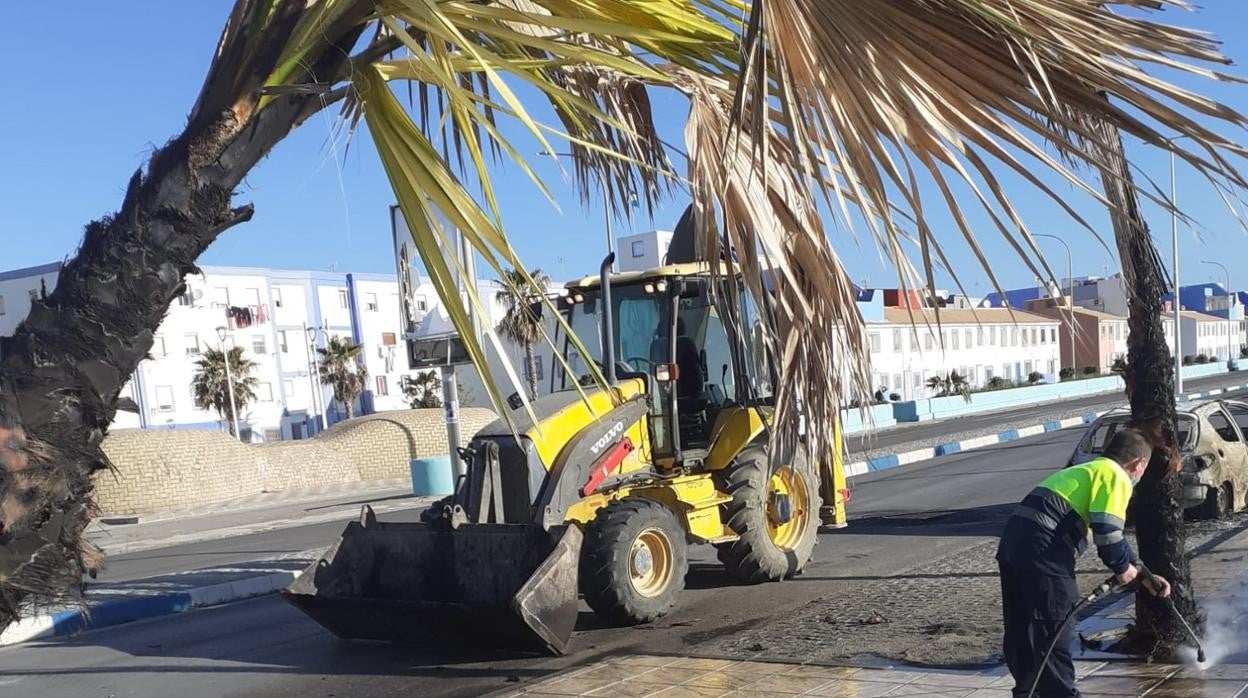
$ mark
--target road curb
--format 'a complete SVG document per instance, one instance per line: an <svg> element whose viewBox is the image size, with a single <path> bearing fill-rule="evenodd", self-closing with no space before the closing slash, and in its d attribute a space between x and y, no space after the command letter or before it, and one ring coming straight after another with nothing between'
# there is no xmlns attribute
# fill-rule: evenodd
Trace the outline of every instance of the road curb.
<svg viewBox="0 0 1248 698"><path fill-rule="evenodd" d="M0 635L0 647L34 640L68 636L89 630L174 614L197 608L204 608L274 593L290 584L297 573L283 571L200 587L160 593L113 599L89 606L89 610L72 609L32 616L11 625Z"/></svg>
<svg viewBox="0 0 1248 698"><path fill-rule="evenodd" d="M844 471L848 478L912 463L960 453L1089 423L1108 411L1103 410L1061 420L1050 420L1029 426L953 442L942 443L935 446L882 456L867 460L847 464ZM1198 392L1182 394L1179 400L1197 400L1248 388L1248 383Z"/></svg>

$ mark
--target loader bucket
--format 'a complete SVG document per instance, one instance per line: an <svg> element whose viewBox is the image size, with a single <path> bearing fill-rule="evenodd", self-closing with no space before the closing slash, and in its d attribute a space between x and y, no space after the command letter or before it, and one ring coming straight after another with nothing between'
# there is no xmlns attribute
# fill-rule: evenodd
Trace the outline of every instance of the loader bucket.
<svg viewBox="0 0 1248 698"><path fill-rule="evenodd" d="M348 524L339 541L281 592L285 598L342 639L369 639L445 647L450 646L564 654L578 615L577 570L582 533L575 525L548 530L528 524L463 524L454 529L429 523L377 522L368 509L360 521Z"/></svg>

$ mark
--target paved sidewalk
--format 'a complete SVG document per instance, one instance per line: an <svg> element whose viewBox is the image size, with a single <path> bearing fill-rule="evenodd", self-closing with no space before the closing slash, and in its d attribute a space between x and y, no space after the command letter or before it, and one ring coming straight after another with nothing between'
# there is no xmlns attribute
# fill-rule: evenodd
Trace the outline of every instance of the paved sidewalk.
<svg viewBox="0 0 1248 698"><path fill-rule="evenodd" d="M857 698L888 696L932 696L964 698L1010 698L1013 680L1002 667L978 672L929 671L916 669L864 668L642 655L631 655L602 661L519 688L493 694L521 698L546 698L577 696L684 698L751 698L767 696L809 696ZM1077 661L1078 687L1084 696L1217 697L1235 698L1248 692L1248 665L1226 665L1205 671L1177 666Z"/></svg>
<svg viewBox="0 0 1248 698"><path fill-rule="evenodd" d="M249 496L198 509L139 516L137 523L125 523L126 517L101 516L91 523L86 532L87 540L101 547L109 556L245 535L353 518L366 503L379 514L428 506L437 498L412 496L410 480L400 479L358 483L346 483Z"/></svg>
<svg viewBox="0 0 1248 698"><path fill-rule="evenodd" d="M1211 549L1191 560L1192 577L1198 604L1206 619L1204 643L1210 663L1248 664L1248 529L1242 529L1225 538ZM1120 637L1135 617L1134 595L1126 595L1085 619L1079 624L1079 633L1088 639L1108 643ZM1075 656L1099 659L1120 659L1122 656L1084 647L1076 640Z"/></svg>

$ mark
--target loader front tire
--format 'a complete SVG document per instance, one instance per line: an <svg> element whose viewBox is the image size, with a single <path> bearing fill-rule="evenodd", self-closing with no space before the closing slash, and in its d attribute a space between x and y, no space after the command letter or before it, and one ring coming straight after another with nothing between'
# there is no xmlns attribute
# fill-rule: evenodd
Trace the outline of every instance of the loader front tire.
<svg viewBox="0 0 1248 698"><path fill-rule="evenodd" d="M718 558L732 576L741 582L752 584L786 579L798 574L811 558L817 539L818 525L818 480L804 449L800 447L791 463L772 468L765 447L755 445L744 448L731 465L718 476L720 489L733 497L725 506L725 522L739 536L738 540L717 545Z"/></svg>
<svg viewBox="0 0 1248 698"><path fill-rule="evenodd" d="M668 613L684 586L688 563L685 531L674 512L659 502L639 497L629 497L608 503L585 528L580 567L580 586L588 605L601 617L614 625L632 625L650 622Z"/></svg>

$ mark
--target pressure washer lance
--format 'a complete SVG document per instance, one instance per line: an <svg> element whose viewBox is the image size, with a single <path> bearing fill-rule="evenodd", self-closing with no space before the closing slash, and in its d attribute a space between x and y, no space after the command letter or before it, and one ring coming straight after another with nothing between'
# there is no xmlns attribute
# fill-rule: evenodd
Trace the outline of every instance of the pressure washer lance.
<svg viewBox="0 0 1248 698"><path fill-rule="evenodd" d="M1079 610L1109 594L1131 590L1137 582L1126 585L1118 585L1116 574L1105 580L1082 599L1067 613L1055 634L1033 679L1027 698L1033 698L1040 679L1066 626ZM1201 641L1183 616L1178 611L1171 597L1165 597L1165 601L1173 614L1178 618L1196 646L1198 663L1205 663L1206 657ZM1144 580L1154 588L1160 588L1154 576L1139 560L1133 563L1137 569L1137 580Z"/></svg>

